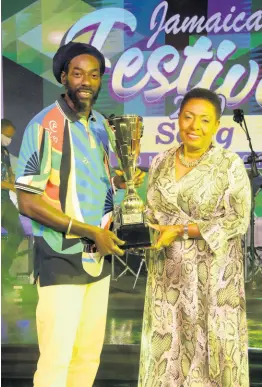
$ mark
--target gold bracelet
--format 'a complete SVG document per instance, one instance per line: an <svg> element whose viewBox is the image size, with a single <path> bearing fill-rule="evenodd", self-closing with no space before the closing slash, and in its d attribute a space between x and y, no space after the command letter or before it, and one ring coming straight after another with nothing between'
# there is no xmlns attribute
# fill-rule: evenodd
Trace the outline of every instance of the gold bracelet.
<svg viewBox="0 0 262 387"><path fill-rule="evenodd" d="M69 223L66 233L67 236L69 233L70 233L73 221L73 220L71 217Z"/></svg>

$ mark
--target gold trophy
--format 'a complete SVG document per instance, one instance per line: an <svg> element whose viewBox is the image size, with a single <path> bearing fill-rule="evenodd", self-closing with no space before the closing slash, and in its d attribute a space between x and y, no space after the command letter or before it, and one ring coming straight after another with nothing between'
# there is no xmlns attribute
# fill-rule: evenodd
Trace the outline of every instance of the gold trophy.
<svg viewBox="0 0 262 387"><path fill-rule="evenodd" d="M126 188L125 195L120 207L120 211L114 213L114 222L117 226L115 228L118 237L127 243L122 247L126 249L135 248L141 248L151 246L151 235L150 230L144 218L144 203L136 191L134 181L134 177L137 159L140 152L140 143L143 132L143 121L142 117L135 115L124 115L122 116L111 116L107 119L109 124L106 128L112 148L117 158L119 166L124 173L126 184Z"/></svg>

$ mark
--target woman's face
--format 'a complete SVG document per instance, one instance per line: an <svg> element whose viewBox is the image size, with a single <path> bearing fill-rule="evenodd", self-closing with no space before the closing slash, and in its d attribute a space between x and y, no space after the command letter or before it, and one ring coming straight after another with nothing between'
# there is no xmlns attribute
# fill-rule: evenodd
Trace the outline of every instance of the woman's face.
<svg viewBox="0 0 262 387"><path fill-rule="evenodd" d="M179 115L179 126L180 136L182 141L184 145L190 148L197 150L204 150L208 149L212 141L212 137L216 132L218 128L219 124L219 120L217 119L216 112L215 108L212 103L206 100L202 99L195 98L187 101L183 107Z"/></svg>

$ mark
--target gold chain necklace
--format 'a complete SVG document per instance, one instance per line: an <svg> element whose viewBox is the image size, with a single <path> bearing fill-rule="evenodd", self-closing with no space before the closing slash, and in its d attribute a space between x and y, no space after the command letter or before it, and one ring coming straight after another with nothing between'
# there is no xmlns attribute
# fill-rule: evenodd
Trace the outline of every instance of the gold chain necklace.
<svg viewBox="0 0 262 387"><path fill-rule="evenodd" d="M186 161L185 158L183 150L183 145L179 148L178 155L179 159L182 165L188 168L194 167L200 163L207 155L208 151L212 148L212 145L208 148L206 152L202 154L200 158L189 162L190 161Z"/></svg>

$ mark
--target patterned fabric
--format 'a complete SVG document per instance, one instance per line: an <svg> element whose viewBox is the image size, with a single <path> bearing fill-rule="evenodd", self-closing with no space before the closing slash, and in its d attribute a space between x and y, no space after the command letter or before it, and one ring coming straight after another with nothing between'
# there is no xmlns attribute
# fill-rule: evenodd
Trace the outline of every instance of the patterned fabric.
<svg viewBox="0 0 262 387"><path fill-rule="evenodd" d="M109 227L113 205L107 153L108 149L108 140L104 124L104 117L94 110L89 119L82 118L78 119L62 98L60 99L37 115L29 124L25 132L19 156L16 177L16 188L43 195L43 199L55 208L62 211L73 219L100 227L103 219L103 227ZM55 231L32 220L34 236L42 238L51 249L46 255L59 255L64 258L76 254L82 254L84 246L81 240L76 236L72 235L66 236L62 233ZM40 261L38 267L36 271L42 270Z"/></svg>
<svg viewBox="0 0 262 387"><path fill-rule="evenodd" d="M1 181L8 181L10 180L9 171L11 167L10 158L9 152L7 148L3 146L1 146ZM9 190L1 189L1 200L9 199Z"/></svg>
<svg viewBox="0 0 262 387"><path fill-rule="evenodd" d="M241 242L241 234L245 233L248 227L250 210L250 184L243 164L238 155L217 147L212 148L205 159L197 166L177 181L175 177L175 165L176 147L155 157L150 170L147 200L147 219L152 223L163 225L197 223L203 238L176 241L172 245L158 253L150 252L142 337L139 382L139 387L214 387L248 387L248 345Z"/></svg>

